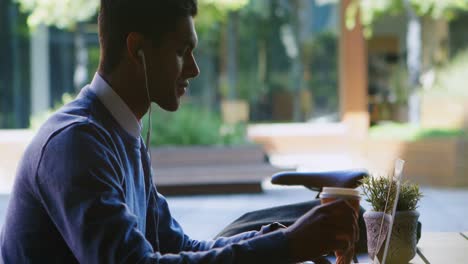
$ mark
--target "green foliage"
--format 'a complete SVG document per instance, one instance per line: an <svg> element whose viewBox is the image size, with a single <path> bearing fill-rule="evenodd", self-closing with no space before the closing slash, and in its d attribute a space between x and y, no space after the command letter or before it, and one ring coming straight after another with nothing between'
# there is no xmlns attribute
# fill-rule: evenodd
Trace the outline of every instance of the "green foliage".
<svg viewBox="0 0 468 264"><path fill-rule="evenodd" d="M14 0L18 2L22 11L30 14L27 21L29 26L33 28L40 24L51 25L61 28L74 28L78 22L86 21L95 15L98 10L100 1L94 0L88 1L90 0Z"/></svg>
<svg viewBox="0 0 468 264"><path fill-rule="evenodd" d="M414 141L426 139L443 138L465 138L468 136L466 132L462 129L440 128L422 128L416 125L388 122L390 123L381 124L371 127L369 131L369 137L376 139L395 139L409 141Z"/></svg>
<svg viewBox="0 0 468 264"><path fill-rule="evenodd" d="M196 18L197 30L202 37L206 41L216 41L219 37L219 25L225 22L229 13L230 12L234 12L242 8L248 4L250 0L199 0L198 2L200 13Z"/></svg>
<svg viewBox="0 0 468 264"><path fill-rule="evenodd" d="M155 146L170 145L175 145L179 146L186 145L224 145L245 144L245 125L228 126L223 124L219 115L217 114L192 105L182 105L178 111L173 113L164 111L159 109L153 111L153 117L151 145ZM147 116L143 122L144 127L147 123ZM143 135L146 135L146 131L144 128Z"/></svg>
<svg viewBox="0 0 468 264"><path fill-rule="evenodd" d="M372 24L380 17L386 14L393 14L402 12L403 8L402 1L400 0L381 0L377 1L373 0L354 0L348 7L346 11L346 25L348 29L354 28L356 24L356 18L359 13L360 15L360 22L364 27L364 33L366 36L370 36L372 32Z"/></svg>
<svg viewBox="0 0 468 264"><path fill-rule="evenodd" d="M177 112L173 113L168 112L158 109L153 110L152 138L151 144L155 146L168 145L237 145L248 144L246 140L246 127L244 124L232 125L223 124L219 115L213 112L205 110L201 108L190 105L183 105ZM48 111L32 116L30 129L36 130L57 110L74 99L73 95L66 93L62 96L62 100L56 103L53 108ZM142 132L143 138L145 138L147 129L145 126ZM143 126L147 125L147 118L146 115L143 121Z"/></svg>
<svg viewBox="0 0 468 264"><path fill-rule="evenodd" d="M198 1L200 6L210 5L214 6L221 11L230 11L237 10L243 7L249 3L249 0L200 0Z"/></svg>
<svg viewBox="0 0 468 264"><path fill-rule="evenodd" d="M364 27L364 32L366 36L370 36L372 32L372 26L378 19L384 15L392 15L405 13L404 0L354 0L347 9L346 13L346 24L348 28L354 28L357 15L360 10L360 22ZM449 19L449 20L454 18L458 12L468 10L468 0L409 0L409 2L414 9L418 16L430 16L436 19L442 18Z"/></svg>
<svg viewBox="0 0 468 264"><path fill-rule="evenodd" d="M468 97L468 89L466 89L466 75L468 67L468 49L465 49L454 56L447 64L440 67L435 71L435 84L432 90L429 90L428 93L442 94L447 95L457 96Z"/></svg>
<svg viewBox="0 0 468 264"><path fill-rule="evenodd" d="M370 176L362 180L362 190L365 197L366 201L370 203L374 211L379 212L391 213L392 205L395 201L397 188L396 181L391 177L384 176L378 177ZM409 211L417 209L418 203L423 196L419 189L419 186L406 181L401 183L400 193L396 210L399 211Z"/></svg>
<svg viewBox="0 0 468 264"><path fill-rule="evenodd" d="M324 112L332 113L338 109L338 66L338 56L337 51L338 37L335 33L326 31L317 34L309 47L304 48L304 53L310 53L308 62L309 64L311 75L308 85L310 87L314 100L314 105L317 109L316 114L320 115Z"/></svg>
<svg viewBox="0 0 468 264"><path fill-rule="evenodd" d="M362 180L362 185L361 185L363 193L366 198L366 201L370 203L374 211L381 212L385 211L387 213L391 212L391 205L394 201L396 196L396 186L395 182L391 179L387 177L376 177L370 176ZM386 201L388 197L388 202Z"/></svg>
<svg viewBox="0 0 468 264"><path fill-rule="evenodd" d="M71 28L75 27L77 23L86 21L96 15L101 1L95 0L14 0L18 2L22 11L30 14L28 20L28 25L31 27L35 27L40 24L52 25L61 28ZM199 0L199 4L204 13L200 20L202 25L209 25L216 21L224 19L226 12L239 9L248 4L249 0Z"/></svg>
<svg viewBox="0 0 468 264"><path fill-rule="evenodd" d="M411 4L415 7L418 14L423 15L429 15L436 19L439 18L453 19L456 15L458 11L464 11L468 10L468 0L426 0L422 1L414 0L410 0Z"/></svg>
<svg viewBox="0 0 468 264"><path fill-rule="evenodd" d="M390 77L389 84L390 88L394 94L395 96L395 103L399 105L404 105L408 103L408 94L411 88L411 87L408 81L408 72L403 65L399 64L394 70Z"/></svg>
<svg viewBox="0 0 468 264"><path fill-rule="evenodd" d="M407 211L416 210L418 206L418 203L423 196L423 194L421 193L418 185L409 183L408 180L401 185L400 195L399 196L399 201L397 205L397 211Z"/></svg>

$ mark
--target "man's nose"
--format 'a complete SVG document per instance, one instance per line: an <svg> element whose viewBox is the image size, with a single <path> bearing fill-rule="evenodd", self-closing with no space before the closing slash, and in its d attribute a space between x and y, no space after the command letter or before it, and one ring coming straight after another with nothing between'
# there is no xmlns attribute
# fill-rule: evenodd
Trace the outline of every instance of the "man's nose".
<svg viewBox="0 0 468 264"><path fill-rule="evenodd" d="M200 73L200 70L196 62L194 55L192 54L190 57L189 63L187 65L187 70L186 68L188 78L193 78L197 77Z"/></svg>

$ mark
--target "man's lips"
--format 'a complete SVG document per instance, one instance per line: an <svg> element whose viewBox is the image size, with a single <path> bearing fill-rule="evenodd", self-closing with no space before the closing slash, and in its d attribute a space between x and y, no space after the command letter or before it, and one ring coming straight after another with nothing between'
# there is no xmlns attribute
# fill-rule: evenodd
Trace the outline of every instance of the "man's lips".
<svg viewBox="0 0 468 264"><path fill-rule="evenodd" d="M182 82L178 83L178 86L177 93L179 97L185 94L186 92L187 86L188 88L189 83L187 80L186 82Z"/></svg>

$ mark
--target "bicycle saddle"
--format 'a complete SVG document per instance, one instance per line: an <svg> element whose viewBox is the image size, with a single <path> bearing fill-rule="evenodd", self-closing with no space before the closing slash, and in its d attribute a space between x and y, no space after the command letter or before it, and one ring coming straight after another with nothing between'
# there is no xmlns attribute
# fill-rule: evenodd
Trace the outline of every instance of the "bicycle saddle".
<svg viewBox="0 0 468 264"><path fill-rule="evenodd" d="M360 169L358 170L344 170L336 171L314 172L304 172L290 171L280 172L272 176L271 183L279 185L302 185L312 190L321 192L322 187L331 187L354 188L358 187L360 184L360 180L368 176L368 171L364 169Z"/></svg>

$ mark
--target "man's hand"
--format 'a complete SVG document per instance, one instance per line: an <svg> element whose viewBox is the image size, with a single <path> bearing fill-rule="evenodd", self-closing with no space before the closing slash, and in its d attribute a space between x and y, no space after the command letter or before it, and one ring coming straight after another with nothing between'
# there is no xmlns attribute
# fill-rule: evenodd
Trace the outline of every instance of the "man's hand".
<svg viewBox="0 0 468 264"><path fill-rule="evenodd" d="M306 261L333 251L347 251L358 239L359 230L358 225L358 214L345 200L339 200L316 207L301 217L292 225L284 231L289 241L292 257L294 261Z"/></svg>

